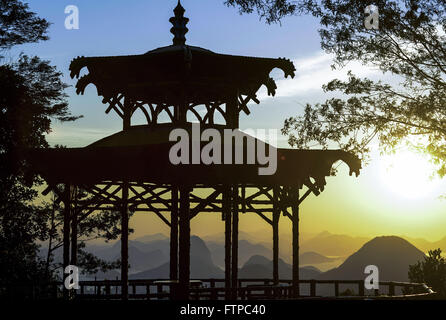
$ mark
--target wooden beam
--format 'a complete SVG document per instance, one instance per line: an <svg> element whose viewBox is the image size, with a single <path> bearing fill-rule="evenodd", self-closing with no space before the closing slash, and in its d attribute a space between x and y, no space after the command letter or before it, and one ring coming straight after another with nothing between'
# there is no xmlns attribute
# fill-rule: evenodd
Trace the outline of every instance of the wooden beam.
<svg viewBox="0 0 446 320"><path fill-rule="evenodd" d="M128 182L123 182L122 185L121 215L121 291L123 300L128 300L128 227L129 223L128 208Z"/></svg>
<svg viewBox="0 0 446 320"><path fill-rule="evenodd" d="M291 187L290 190L291 195L290 195L292 202L292 250L293 254L292 259L292 277L293 293L294 297L298 297L300 295L299 280L299 206L298 202L299 198L299 187Z"/></svg>
<svg viewBox="0 0 446 320"><path fill-rule="evenodd" d="M178 280L178 188L173 185L171 193L171 216L170 227L171 225L170 234L170 280Z"/></svg>
<svg viewBox="0 0 446 320"><path fill-rule="evenodd" d="M274 207L272 223L273 235L273 279L274 285L279 285L279 267L278 263L279 259L279 220L280 216L279 197L279 192L280 190L278 186L273 189L273 207Z"/></svg>
<svg viewBox="0 0 446 320"><path fill-rule="evenodd" d="M180 197L179 220L179 277L178 298L181 300L188 300L189 298L190 267L190 197L190 187L180 187Z"/></svg>
<svg viewBox="0 0 446 320"><path fill-rule="evenodd" d="M225 295L225 299L228 300L230 299L231 291L231 231L231 191L230 187L225 187L223 191L223 206L222 211L225 223L225 290L226 288Z"/></svg>
<svg viewBox="0 0 446 320"><path fill-rule="evenodd" d="M71 201L70 184L66 182L65 187L63 199L64 201L64 211L63 234L63 278L65 281L65 271L66 267L70 264L69 259L70 261L70 230L71 208ZM63 287L63 298L67 300L69 299L69 292L65 285Z"/></svg>
<svg viewBox="0 0 446 320"><path fill-rule="evenodd" d="M247 205L248 209L246 212L253 212L260 216L261 218L269 224L272 225L272 220L265 216L262 211L264 210L260 209L257 209L252 207L251 204L249 204Z"/></svg>
<svg viewBox="0 0 446 320"><path fill-rule="evenodd" d="M239 128L239 110L238 105L239 103L238 98L238 94L234 92L234 95L228 99L226 103L225 110L226 125L230 128L232 129Z"/></svg>
<svg viewBox="0 0 446 320"><path fill-rule="evenodd" d="M311 193L313 191L310 189L309 188L301 198L299 198L298 203L299 206Z"/></svg>
<svg viewBox="0 0 446 320"><path fill-rule="evenodd" d="M195 207L191 210L191 219L195 217L198 213L209 205L210 206L211 205L213 201L215 201L217 197L221 194L221 191L220 190L216 190L205 199L201 199L203 200Z"/></svg>
<svg viewBox="0 0 446 320"><path fill-rule="evenodd" d="M77 266L77 258L78 248L77 244L78 230L78 219L79 209L77 205L78 193L78 188L74 186L73 190L74 206L72 211L71 228L71 260L70 264L73 265Z"/></svg>
<svg viewBox="0 0 446 320"><path fill-rule="evenodd" d="M238 191L238 185L234 185L232 188L232 271L231 275L232 279L232 301L237 299L238 275L238 238L239 228L238 230L239 223L238 200L239 202Z"/></svg>

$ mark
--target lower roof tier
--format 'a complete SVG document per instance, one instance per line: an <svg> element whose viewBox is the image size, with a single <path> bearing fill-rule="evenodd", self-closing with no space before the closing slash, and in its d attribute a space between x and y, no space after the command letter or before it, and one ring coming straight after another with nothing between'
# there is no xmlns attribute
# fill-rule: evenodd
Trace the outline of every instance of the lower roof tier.
<svg viewBox="0 0 446 320"><path fill-rule="evenodd" d="M174 128L170 125L152 127L146 126L136 126L109 136L83 148L56 148L27 150L27 155L32 171L39 174L49 183L71 183L79 185L85 185L109 181L127 181L150 182L163 184L194 185L209 185L232 184L256 185L307 186L316 194L323 190L326 183L325 177L331 175L333 163L341 160L349 166L350 175L354 173L358 175L361 168L361 161L350 153L340 150L304 150L276 148L239 130L233 130L234 134L244 138L225 141L223 127L217 127L215 133L221 132L222 141L216 141L214 152L220 152L221 164L205 164L202 158L195 159L196 164L192 164L192 152L189 152L188 164L172 164L172 147L179 142L169 140L169 135ZM188 147L201 151L209 142L200 141L200 130L197 136L196 127L188 123L183 129L190 137ZM250 150L247 138L254 142L256 155L259 147L273 152L262 161L256 157L253 164L246 164L247 154ZM243 164L223 164L226 153L231 152L232 160L227 162L235 163L235 153L243 149ZM269 168L266 173L274 174L259 174L259 168Z"/></svg>

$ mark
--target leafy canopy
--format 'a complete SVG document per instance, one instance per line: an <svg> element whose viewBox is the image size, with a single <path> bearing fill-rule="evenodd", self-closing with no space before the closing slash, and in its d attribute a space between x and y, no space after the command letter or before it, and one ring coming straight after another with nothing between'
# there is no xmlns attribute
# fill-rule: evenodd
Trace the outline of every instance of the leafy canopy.
<svg viewBox="0 0 446 320"><path fill-rule="evenodd" d="M435 250L431 250L428 252L428 256L425 257L423 261L419 261L415 264L409 266L408 276L411 282L425 283L431 287L441 297L446 297L446 262L445 258L441 256L441 249L437 249Z"/></svg>
<svg viewBox="0 0 446 320"><path fill-rule="evenodd" d="M17 0L0 0L0 49L10 49L12 46L27 43L33 43L42 40L48 40L47 31L50 23L44 19L40 18L33 12L29 11L29 7L27 4Z"/></svg>
<svg viewBox="0 0 446 320"><path fill-rule="evenodd" d="M334 68L346 67L351 61L357 61L389 75L379 81L358 77L350 72L347 80L333 79L322 88L331 96L325 102L313 105L307 104L303 113L285 120L282 132L289 137L289 144L301 148L307 148L315 144L326 148L334 145L346 150L354 152L363 157L367 156L372 141L379 141L381 150L391 152L406 143L423 152L429 153L441 176L446 174L446 125L445 121L446 81L446 3L441 0L375 0L371 1L345 0L252 1L226 1L227 5L238 6L241 13L249 13L255 10L269 23L278 22L283 16L293 14L311 14L320 20L320 32L322 50L334 56ZM364 11L368 5L376 5L379 13L379 29L366 29L364 22L367 15Z"/></svg>

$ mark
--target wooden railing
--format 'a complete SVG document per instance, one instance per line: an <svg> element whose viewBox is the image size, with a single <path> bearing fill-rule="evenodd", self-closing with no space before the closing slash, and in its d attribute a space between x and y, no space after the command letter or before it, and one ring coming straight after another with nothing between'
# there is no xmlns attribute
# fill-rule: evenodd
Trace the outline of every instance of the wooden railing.
<svg viewBox="0 0 446 320"><path fill-rule="evenodd" d="M299 280L300 294L298 298L307 299L339 299L343 298L350 299L406 299L433 298L435 293L423 283L394 282L379 282L379 290L365 290L364 280ZM232 289L232 297L236 294L238 300L269 299L293 299L294 288L291 280L281 280L274 286L273 279L261 279L238 279L238 289ZM129 299L141 299L150 300L171 299L174 291L173 284L164 281L169 279L144 279L140 280L129 280ZM114 299L121 299L121 280L93 280L91 281L80 281L79 286L74 295L76 299L103 299L107 300ZM191 300L215 300L224 299L227 294L223 279L201 279L202 286L192 286L189 291ZM61 297L63 282L55 282L51 284L28 286L27 290L30 299L50 298ZM2 291L9 290L5 287L1 287ZM328 291L333 292L327 295Z"/></svg>

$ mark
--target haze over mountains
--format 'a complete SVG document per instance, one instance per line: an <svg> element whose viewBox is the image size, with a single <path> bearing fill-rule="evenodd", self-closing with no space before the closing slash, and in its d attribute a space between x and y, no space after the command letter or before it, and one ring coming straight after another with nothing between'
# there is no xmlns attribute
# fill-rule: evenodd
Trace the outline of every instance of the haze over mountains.
<svg viewBox="0 0 446 320"><path fill-rule="evenodd" d="M273 261L263 256L259 255L254 255L246 262L240 270L238 274L239 278L271 278L273 271ZM317 268L313 267L300 267L299 270L299 275L301 279L315 279L322 273ZM288 264L279 258L279 279L292 279L292 266Z"/></svg>
<svg viewBox="0 0 446 320"><path fill-rule="evenodd" d="M417 243L423 244L422 250L401 237L393 236L377 237L371 240L365 238L331 234L326 231L302 242L300 258L300 274L302 279L363 279L365 265L377 265L380 273L380 280L407 281L408 266L424 258L423 252L441 245L444 239L434 243L425 240L415 239ZM170 249L169 238L165 235L160 233L137 238L129 241L130 278L169 278L169 253ZM191 278L224 278L224 243L216 237L205 240L197 236L191 236ZM239 278L272 278L272 250L264 244L250 241L256 241L252 237L251 240L243 239L239 241ZM120 241L111 244L95 245L87 245L87 250L106 260L111 261L120 258ZM287 260L280 258L279 263L279 276L284 279L291 279L291 264ZM113 270L105 274L99 273L95 276L99 279L103 278L112 279L119 277L119 270ZM351 251L344 259L338 257ZM59 249L56 259L60 259L61 252Z"/></svg>

